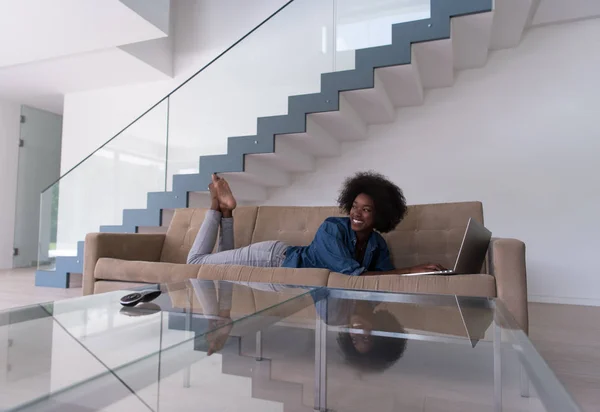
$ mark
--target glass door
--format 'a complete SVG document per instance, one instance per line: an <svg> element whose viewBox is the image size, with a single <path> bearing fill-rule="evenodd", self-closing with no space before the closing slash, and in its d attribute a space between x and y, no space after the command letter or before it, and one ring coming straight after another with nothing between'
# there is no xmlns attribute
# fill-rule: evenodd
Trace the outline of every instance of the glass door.
<svg viewBox="0 0 600 412"><path fill-rule="evenodd" d="M57 180L60 176L61 141L62 137L62 116L52 113L28 107L22 105L21 114L20 142L18 166L17 188L13 267L25 267L38 266L38 236L40 220L40 195L43 190ZM41 248L47 252L42 255L42 259L50 260L48 251L56 241L56 227L41 232L47 234L41 241L48 247ZM52 202L43 206L56 211L58 206ZM58 200L58 193L54 193L53 199Z"/></svg>

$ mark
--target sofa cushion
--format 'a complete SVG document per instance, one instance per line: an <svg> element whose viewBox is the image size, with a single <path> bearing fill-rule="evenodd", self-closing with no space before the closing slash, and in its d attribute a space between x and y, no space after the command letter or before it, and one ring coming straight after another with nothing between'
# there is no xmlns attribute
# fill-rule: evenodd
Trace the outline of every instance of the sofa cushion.
<svg viewBox="0 0 600 412"><path fill-rule="evenodd" d="M492 275L482 274L443 276L408 276L392 275L370 276L350 276L337 273L331 273L328 280L328 286L334 288L371 290L395 292L439 294L453 294L461 296L469 296L496 297L496 288L495 279Z"/></svg>
<svg viewBox="0 0 600 412"><path fill-rule="evenodd" d="M393 314L397 321L402 325L404 329L419 333L431 334L432 333L456 336L467 338L482 339L490 326L493 319L493 314L491 310L484 309L458 308L458 305L437 306L433 305L390 302L383 302L376 307L376 310L385 310ZM465 328L465 321L470 329Z"/></svg>
<svg viewBox="0 0 600 412"><path fill-rule="evenodd" d="M325 269L306 269L284 268L275 268L255 267L231 265L201 265L198 274L198 279L215 280L224 280L244 282L250 282L269 283L293 285L320 286L326 286L328 281L329 271Z"/></svg>
<svg viewBox="0 0 600 412"><path fill-rule="evenodd" d="M405 218L394 231L383 235L392 255L393 262L396 268L408 267L424 263L438 263L450 268L454 266L468 220L472 218L483 224L483 211L481 202L463 202L457 203L432 204L409 206L407 214Z"/></svg>
<svg viewBox="0 0 600 412"><path fill-rule="evenodd" d="M213 284L207 284L207 293L203 296L209 296L210 293L214 293L213 308L205 308L198 297L202 292L195 289L202 287L202 283L194 285L188 284L183 288L178 285L174 288L173 285L166 285L173 308L185 309L190 308L192 313L216 315L215 308L220 308L221 296L219 296L219 288L215 281ZM253 290L242 285L234 284L232 288L231 309L231 316L234 318L253 314L256 310Z"/></svg>
<svg viewBox="0 0 600 412"><path fill-rule="evenodd" d="M131 261L109 258L100 258L97 263L94 274L95 279L151 283L167 283L178 282L197 277L198 271L201 265L187 265L168 263L153 262Z"/></svg>
<svg viewBox="0 0 600 412"><path fill-rule="evenodd" d="M126 290L142 287L148 285L145 283L128 282L118 281L104 281L100 280L93 283L94 290L93 291L94 294L123 290L128 289Z"/></svg>
<svg viewBox="0 0 600 412"><path fill-rule="evenodd" d="M188 254L203 221L207 209L199 209L189 208L187 209L177 209L170 223L165 239L160 260L169 263L186 263ZM236 248L250 245L257 214L257 207L238 207L234 213L234 239ZM217 241L214 245L219 245Z"/></svg>
<svg viewBox="0 0 600 412"><path fill-rule="evenodd" d="M333 216L342 216L338 207L277 207L263 206L259 208L256 221L256 225L252 239L252 243L271 240L280 240L294 246L303 246L311 243L319 227L326 218Z"/></svg>

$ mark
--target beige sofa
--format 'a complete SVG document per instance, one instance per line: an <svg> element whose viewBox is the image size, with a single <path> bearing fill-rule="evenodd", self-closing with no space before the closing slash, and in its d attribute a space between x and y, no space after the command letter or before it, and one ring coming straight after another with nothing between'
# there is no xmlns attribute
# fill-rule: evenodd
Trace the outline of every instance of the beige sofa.
<svg viewBox="0 0 600 412"><path fill-rule="evenodd" d="M451 294L466 296L498 297L502 300L522 328L527 332L528 328L525 246L523 242L513 239L493 239L488 254L489 258L479 274L448 276L424 276L410 277L389 275L385 276L353 277L318 269L261 268L227 265L185 265L188 253L204 217L205 209L177 209L166 234L127 234L91 233L86 237L83 282L83 290L85 295L138 286L148 283L162 283L180 281L190 278L282 283L287 284L418 293ZM390 249L395 267L405 267L423 263L440 263L448 267L453 266L469 216L483 223L483 209L480 201L410 206L406 217L396 230L384 235ZM305 245L311 242L319 226L325 218L341 214L336 207L239 207L235 212L234 230L236 248L266 240L281 240L293 245Z"/></svg>

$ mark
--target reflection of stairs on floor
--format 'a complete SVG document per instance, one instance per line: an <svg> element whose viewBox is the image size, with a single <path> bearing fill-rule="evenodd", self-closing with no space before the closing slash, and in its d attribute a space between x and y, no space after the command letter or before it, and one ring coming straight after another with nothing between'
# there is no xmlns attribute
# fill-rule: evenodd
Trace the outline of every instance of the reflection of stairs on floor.
<svg viewBox="0 0 600 412"><path fill-rule="evenodd" d="M221 354L215 354L209 357L205 357L191 365L190 380L189 388L184 385L184 371L180 371L160 380L159 398L155 401L158 407L152 410L187 412L208 411L215 411L232 412L241 410L253 412L284 412L285 410L281 402L253 396L253 383L251 378L222 373L222 362L224 358ZM142 391L142 399L150 399L150 395L157 390L157 387L152 387L147 394Z"/></svg>
<svg viewBox="0 0 600 412"><path fill-rule="evenodd" d="M307 405L305 401L304 391L306 388L301 384L280 379L274 379L272 375L272 360L265 357L258 361L254 356L243 354L241 348L241 338L233 337L221 353L222 355L222 371L224 374L233 375L251 378L252 398L280 402L284 404L284 411L289 412L312 410L312 402ZM308 397L312 400L312 392Z"/></svg>
<svg viewBox="0 0 600 412"><path fill-rule="evenodd" d="M314 350L314 332L309 329L277 326L273 325L263 332L263 340L265 344L262 361L256 361L255 356L256 350L255 346L256 342L254 335L242 338L238 336L230 336L224 348L216 355L222 358L221 373L229 375L233 375L251 379L251 394L253 398L283 403L286 411L292 412L313 410L313 398L314 388L313 381L308 385L304 385L302 378L297 381L286 379L286 374L276 379L272 374L272 366L275 359L287 355L285 348L295 348L288 353L295 354L299 352L303 355L307 353L306 349ZM168 328L180 331L185 330L185 320L182 313L169 313ZM313 376L314 372L313 366L314 358L313 352L308 351L307 358L301 358L310 372L306 376ZM198 349L199 353L205 349ZM199 337L199 342L204 340ZM194 329L194 321L191 328ZM197 332L204 330L200 328Z"/></svg>
<svg viewBox="0 0 600 412"><path fill-rule="evenodd" d="M256 398L281 402L284 404L284 412L313 410L314 398L314 352L294 353L285 349L286 343L273 341L274 345L265 344L262 361L257 361L253 355L252 339L248 339L249 346L241 350L238 338L231 338L236 340L223 351L222 373L252 378L252 396ZM368 387L358 374L348 366L334 353L336 349L335 340L332 335L328 349L331 355L328 367L328 390L331 409L336 411L361 412L368 410L387 411L421 411L421 409L406 409L410 405L409 400L399 403L395 392L387 387L380 388ZM302 330L290 330L291 334L297 336L304 333L309 340L313 337L312 331ZM419 406L422 406L423 398L413 397L413 401L418 398ZM283 336L280 332L277 336Z"/></svg>

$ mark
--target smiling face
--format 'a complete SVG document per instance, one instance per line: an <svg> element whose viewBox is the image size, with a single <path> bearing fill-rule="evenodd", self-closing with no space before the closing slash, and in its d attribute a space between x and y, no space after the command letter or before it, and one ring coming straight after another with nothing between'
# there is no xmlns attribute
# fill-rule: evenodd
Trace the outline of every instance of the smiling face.
<svg viewBox="0 0 600 412"><path fill-rule="evenodd" d="M371 197L365 194L359 194L354 201L350 211L351 227L354 232L369 232L373 230L374 222L374 203Z"/></svg>
<svg viewBox="0 0 600 412"><path fill-rule="evenodd" d="M360 333L350 333L351 340L353 345L358 352L362 354L368 353L373 348L373 340L371 334L373 327L372 322L369 316L359 314L355 314L350 317L351 328L355 330L360 330Z"/></svg>

